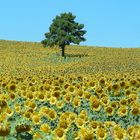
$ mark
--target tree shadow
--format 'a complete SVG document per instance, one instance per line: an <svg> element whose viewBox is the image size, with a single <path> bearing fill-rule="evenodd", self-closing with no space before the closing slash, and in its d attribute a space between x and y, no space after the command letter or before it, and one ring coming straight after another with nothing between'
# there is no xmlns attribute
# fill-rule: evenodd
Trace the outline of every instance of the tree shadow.
<svg viewBox="0 0 140 140"><path fill-rule="evenodd" d="M66 57L71 57L69 58L77 57L81 58L82 57L88 57L90 55L86 54L65 54Z"/></svg>

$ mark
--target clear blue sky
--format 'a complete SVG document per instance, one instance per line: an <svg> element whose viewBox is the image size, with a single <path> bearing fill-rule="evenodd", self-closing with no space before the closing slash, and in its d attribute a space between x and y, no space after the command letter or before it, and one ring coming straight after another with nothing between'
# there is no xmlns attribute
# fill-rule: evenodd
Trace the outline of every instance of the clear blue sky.
<svg viewBox="0 0 140 140"><path fill-rule="evenodd" d="M16 40L21 41L41 41L44 37L44 33L47 32L49 27L52 22L53 18L63 12L71 12L78 17L75 18L77 22L85 24L85 29L87 30L87 34L85 36L87 40L86 42L82 42L81 45L98 46L124 47L140 47L140 0L0 0L0 39Z"/></svg>

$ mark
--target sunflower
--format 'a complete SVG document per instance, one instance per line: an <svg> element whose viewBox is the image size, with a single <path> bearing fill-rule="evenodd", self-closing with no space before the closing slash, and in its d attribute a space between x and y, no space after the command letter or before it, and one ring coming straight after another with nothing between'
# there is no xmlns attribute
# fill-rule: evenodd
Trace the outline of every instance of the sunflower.
<svg viewBox="0 0 140 140"><path fill-rule="evenodd" d="M15 91L16 89L16 85L15 84L11 84L10 86L9 84L9 91Z"/></svg>
<svg viewBox="0 0 140 140"><path fill-rule="evenodd" d="M63 129L58 127L58 128L55 129L55 133L54 133L56 138L60 140L64 140L65 139L64 136L65 138L65 133Z"/></svg>
<svg viewBox="0 0 140 140"><path fill-rule="evenodd" d="M41 133L37 132L36 131L33 135L33 140L36 139L34 140L39 139L43 139L43 137Z"/></svg>
<svg viewBox="0 0 140 140"><path fill-rule="evenodd" d="M91 93L87 91L85 91L84 94L84 98L88 100L90 99L91 95Z"/></svg>
<svg viewBox="0 0 140 140"><path fill-rule="evenodd" d="M9 96L12 101L14 101L16 99L16 95L14 93L10 93Z"/></svg>
<svg viewBox="0 0 140 140"><path fill-rule="evenodd" d="M76 140L80 139L79 132L80 131L73 131L74 140Z"/></svg>
<svg viewBox="0 0 140 140"><path fill-rule="evenodd" d="M113 95L118 97L121 96L121 92L119 91L115 91L114 90Z"/></svg>
<svg viewBox="0 0 140 140"><path fill-rule="evenodd" d="M70 114L69 114L66 112L61 114L60 115L59 119L62 120L68 120Z"/></svg>
<svg viewBox="0 0 140 140"><path fill-rule="evenodd" d="M96 83L95 81L89 81L88 86L90 87L94 87Z"/></svg>
<svg viewBox="0 0 140 140"><path fill-rule="evenodd" d="M7 101L4 99L0 99L0 105L3 109L3 107L7 107Z"/></svg>
<svg viewBox="0 0 140 140"><path fill-rule="evenodd" d="M59 128L62 128L64 131L68 130L69 126L69 124L67 120L62 120L64 121L60 120L58 124Z"/></svg>
<svg viewBox="0 0 140 140"><path fill-rule="evenodd" d="M34 101L30 101L28 105L28 106L34 110L36 109L36 103Z"/></svg>
<svg viewBox="0 0 140 140"><path fill-rule="evenodd" d="M44 92L39 92L37 95L37 99L40 101L45 101L45 96Z"/></svg>
<svg viewBox="0 0 140 140"><path fill-rule="evenodd" d="M51 86L49 84L45 84L47 85L44 85L44 89L47 91L50 91L51 90Z"/></svg>
<svg viewBox="0 0 140 140"><path fill-rule="evenodd" d="M21 113L21 106L17 106L16 108L15 106L15 112L20 113Z"/></svg>
<svg viewBox="0 0 140 140"><path fill-rule="evenodd" d="M95 90L98 96L99 95L102 93L103 93L103 91L102 87L98 86L97 86Z"/></svg>
<svg viewBox="0 0 140 140"><path fill-rule="evenodd" d="M112 108L117 109L119 105L118 101L113 101L110 103L111 107L114 107Z"/></svg>
<svg viewBox="0 0 140 140"><path fill-rule="evenodd" d="M43 92L45 90L44 85L40 85L38 88L39 91Z"/></svg>
<svg viewBox="0 0 140 140"><path fill-rule="evenodd" d="M3 111L0 115L0 123L2 123L6 120L8 115L4 112Z"/></svg>
<svg viewBox="0 0 140 140"><path fill-rule="evenodd" d="M63 77L62 77L58 79L58 82L61 84L63 84L65 80L64 79Z"/></svg>
<svg viewBox="0 0 140 140"><path fill-rule="evenodd" d="M108 85L106 89L108 89L106 90L110 92L112 87L111 85Z"/></svg>
<svg viewBox="0 0 140 140"><path fill-rule="evenodd" d="M64 102L62 101L57 101L56 106L58 109L62 109L64 106Z"/></svg>
<svg viewBox="0 0 140 140"><path fill-rule="evenodd" d="M116 131L115 134L114 138L117 140L123 140L124 139L124 135L123 132L119 131Z"/></svg>
<svg viewBox="0 0 140 140"><path fill-rule="evenodd" d="M64 89L66 89L70 86L69 83L65 83L63 86Z"/></svg>
<svg viewBox="0 0 140 140"><path fill-rule="evenodd" d="M15 128L17 133L26 132L31 130L31 126L26 124L19 124L21 125L16 125L16 127Z"/></svg>
<svg viewBox="0 0 140 140"><path fill-rule="evenodd" d="M122 81L119 83L121 88L124 88L126 84L125 81Z"/></svg>
<svg viewBox="0 0 140 140"><path fill-rule="evenodd" d="M42 106L39 111L40 116L41 115L48 116L50 109L48 107L44 106Z"/></svg>
<svg viewBox="0 0 140 140"><path fill-rule="evenodd" d="M104 125L106 128L112 127L117 124L113 121L106 121L105 120Z"/></svg>
<svg viewBox="0 0 140 140"><path fill-rule="evenodd" d="M48 114L48 116L51 120L55 120L57 116L56 112L54 111L56 110L50 110Z"/></svg>
<svg viewBox="0 0 140 140"><path fill-rule="evenodd" d="M32 102L28 99L24 101L24 106L27 107L28 107L30 102ZM17 103L16 106L19 106L19 103Z"/></svg>
<svg viewBox="0 0 140 140"><path fill-rule="evenodd" d="M75 121L77 118L77 114L74 113L70 113L68 120L70 123L75 122Z"/></svg>
<svg viewBox="0 0 140 140"><path fill-rule="evenodd" d="M33 115L32 118L32 122L35 124L40 124L41 120L40 115Z"/></svg>
<svg viewBox="0 0 140 140"><path fill-rule="evenodd" d="M128 96L131 94L131 90L130 89L126 89L128 90L125 90L125 95Z"/></svg>
<svg viewBox="0 0 140 140"><path fill-rule="evenodd" d="M81 135L80 138L81 136L82 140L93 140L94 136L94 133L90 130L88 128L82 127L79 132L79 135Z"/></svg>
<svg viewBox="0 0 140 140"><path fill-rule="evenodd" d="M123 128L115 127L114 128L114 136L115 140L121 140L126 139L126 132Z"/></svg>
<svg viewBox="0 0 140 140"><path fill-rule="evenodd" d="M30 118L31 120L32 113L27 111L25 111L23 115L25 118L29 120Z"/></svg>
<svg viewBox="0 0 140 140"><path fill-rule="evenodd" d="M72 103L75 108L80 106L81 102L79 98L77 97L75 97L72 102Z"/></svg>
<svg viewBox="0 0 140 140"><path fill-rule="evenodd" d="M91 121L90 124L89 124L93 131L96 131L100 124L98 121Z"/></svg>
<svg viewBox="0 0 140 140"><path fill-rule="evenodd" d="M107 106L109 103L110 102L109 97L105 96L101 98L101 103L103 106Z"/></svg>
<svg viewBox="0 0 140 140"><path fill-rule="evenodd" d="M130 86L129 82L126 82L125 87L124 87L126 90L130 88Z"/></svg>
<svg viewBox="0 0 140 140"><path fill-rule="evenodd" d="M87 81L87 86L89 90L93 90L95 88L96 84L96 82L94 81L89 81L88 83Z"/></svg>
<svg viewBox="0 0 140 140"><path fill-rule="evenodd" d="M131 139L133 134L134 128L133 126L129 126L128 128L127 126L127 134L128 134Z"/></svg>
<svg viewBox="0 0 140 140"><path fill-rule="evenodd" d="M56 98L52 96L49 101L50 104L52 105L56 105L57 101L57 99Z"/></svg>
<svg viewBox="0 0 140 140"><path fill-rule="evenodd" d="M81 98L82 98L84 94L83 90L77 90L77 93L76 94Z"/></svg>
<svg viewBox="0 0 140 140"><path fill-rule="evenodd" d="M84 120L80 118L77 118L75 121L76 124L78 128L82 128L84 124Z"/></svg>
<svg viewBox="0 0 140 140"><path fill-rule="evenodd" d="M3 111L3 109L0 105L0 115Z"/></svg>
<svg viewBox="0 0 140 140"><path fill-rule="evenodd" d="M85 121L89 120L88 119L88 115L86 111L82 110L79 114L78 117L84 120Z"/></svg>
<svg viewBox="0 0 140 140"><path fill-rule="evenodd" d="M6 111L5 111L8 116L12 116L14 112L11 108L7 107L9 108L6 108Z"/></svg>
<svg viewBox="0 0 140 140"><path fill-rule="evenodd" d="M46 133L47 134L51 132L51 130L50 126L46 123L45 124L41 124L40 129L42 131Z"/></svg>
<svg viewBox="0 0 140 140"><path fill-rule="evenodd" d="M134 100L132 101L137 101L138 99L138 95L133 92L134 93L131 92L130 96L129 94L129 99Z"/></svg>
<svg viewBox="0 0 140 140"><path fill-rule="evenodd" d="M106 112L108 116L113 116L114 112L114 108L110 106L106 106L108 107L105 107L105 112Z"/></svg>
<svg viewBox="0 0 140 140"><path fill-rule="evenodd" d="M91 98L90 102L90 106L92 110L97 111L99 111L101 107L99 99L95 96L96 97Z"/></svg>
<svg viewBox="0 0 140 140"><path fill-rule="evenodd" d="M61 95L60 91L54 91L52 94L52 96L58 99L62 96L59 95Z"/></svg>
<svg viewBox="0 0 140 140"><path fill-rule="evenodd" d="M66 90L62 90L61 93L62 95L66 95L67 91Z"/></svg>
<svg viewBox="0 0 140 140"><path fill-rule="evenodd" d="M30 100L34 99L33 93L29 92L26 94L26 98Z"/></svg>
<svg viewBox="0 0 140 140"><path fill-rule="evenodd" d="M51 93L50 92L46 92L45 97L46 95L46 100L48 100L49 101L51 97Z"/></svg>
<svg viewBox="0 0 140 140"><path fill-rule="evenodd" d="M138 125L134 125L133 128L132 136L134 139L138 139L139 140L140 138L140 126Z"/></svg>
<svg viewBox="0 0 140 140"><path fill-rule="evenodd" d="M34 113L34 110L31 108L30 107L27 111L27 112Z"/></svg>
<svg viewBox="0 0 140 140"><path fill-rule="evenodd" d="M27 89L25 85L22 85L20 89L22 91L26 91L26 89Z"/></svg>
<svg viewBox="0 0 140 140"><path fill-rule="evenodd" d="M140 110L138 106L134 106L136 107L131 107L131 111L130 111L132 115L137 116L140 114Z"/></svg>
<svg viewBox="0 0 140 140"><path fill-rule="evenodd" d="M106 82L104 78L101 78L99 81L99 85L102 87L104 87Z"/></svg>
<svg viewBox="0 0 140 140"><path fill-rule="evenodd" d="M137 84L137 80L133 79L129 81L131 86L136 86Z"/></svg>
<svg viewBox="0 0 140 140"><path fill-rule="evenodd" d="M64 100L68 103L71 102L72 98L72 95L68 93L64 96Z"/></svg>
<svg viewBox="0 0 140 140"><path fill-rule="evenodd" d="M120 87L121 86L117 84L113 84L112 86L112 90L115 91L119 91Z"/></svg>
<svg viewBox="0 0 140 140"><path fill-rule="evenodd" d="M126 106L128 103L127 99L122 99L119 101L120 107L122 105Z"/></svg>
<svg viewBox="0 0 140 140"><path fill-rule="evenodd" d="M82 88L81 87L81 85L77 83L76 83L75 87L78 89Z"/></svg>
<svg viewBox="0 0 140 140"><path fill-rule="evenodd" d="M105 140L107 137L107 132L105 128L99 128L101 127L97 128L96 133L96 138L100 140Z"/></svg>
<svg viewBox="0 0 140 140"><path fill-rule="evenodd" d="M67 88L67 91L73 94L75 91L75 87L71 85Z"/></svg>
<svg viewBox="0 0 140 140"><path fill-rule="evenodd" d="M10 127L8 126L4 126L6 125L2 126L4 125L0 125L0 136L5 137L9 135L10 133Z"/></svg>
<svg viewBox="0 0 140 140"><path fill-rule="evenodd" d="M35 92L36 91L36 87L32 86L28 89L32 92Z"/></svg>
<svg viewBox="0 0 140 140"><path fill-rule="evenodd" d="M105 97L109 97L108 96L106 93L102 93L97 96L100 98L100 99Z"/></svg>
<svg viewBox="0 0 140 140"><path fill-rule="evenodd" d="M128 111L127 106L120 106L118 110L118 115L122 117L127 115Z"/></svg>
<svg viewBox="0 0 140 140"><path fill-rule="evenodd" d="M59 85L55 85L54 87L53 85L53 91L60 91L60 89Z"/></svg>
<svg viewBox="0 0 140 140"><path fill-rule="evenodd" d="M26 96L27 92L25 91L20 91L20 92L22 98L26 98Z"/></svg>

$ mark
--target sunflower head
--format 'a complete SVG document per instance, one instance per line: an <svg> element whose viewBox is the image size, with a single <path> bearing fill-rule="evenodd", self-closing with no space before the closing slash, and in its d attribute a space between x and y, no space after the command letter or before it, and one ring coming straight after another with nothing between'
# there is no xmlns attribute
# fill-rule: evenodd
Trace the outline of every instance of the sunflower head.
<svg viewBox="0 0 140 140"><path fill-rule="evenodd" d="M58 97L59 99L61 94L60 91L55 91L52 93L52 97L53 96L58 99Z"/></svg>
<svg viewBox="0 0 140 140"><path fill-rule="evenodd" d="M108 97L106 96L101 98L101 102L103 106L107 106L108 105L110 101Z"/></svg>
<svg viewBox="0 0 140 140"><path fill-rule="evenodd" d="M55 129L55 136L59 139L63 137L64 135L64 130L63 129L58 127L58 128Z"/></svg>
<svg viewBox="0 0 140 140"><path fill-rule="evenodd" d="M7 126L0 125L0 136L4 137L9 135L10 133L10 128L11 127Z"/></svg>
<svg viewBox="0 0 140 140"><path fill-rule="evenodd" d="M101 128L99 127L96 132L96 135L97 139L105 139L107 136L107 132L105 128Z"/></svg>
<svg viewBox="0 0 140 140"><path fill-rule="evenodd" d="M76 96L73 100L73 102L72 102L74 107L76 107L80 106L80 102L81 103L79 98L77 97Z"/></svg>
<svg viewBox="0 0 140 140"><path fill-rule="evenodd" d="M139 107L135 106L136 107L132 107L131 110L131 114L135 116L138 116L140 114L140 110Z"/></svg>
<svg viewBox="0 0 140 140"><path fill-rule="evenodd" d="M16 85L15 84L11 84L10 86L9 84L9 91L15 91L16 89Z"/></svg>
<svg viewBox="0 0 140 140"><path fill-rule="evenodd" d="M110 106L107 106L105 109L106 112L108 116L112 116L114 113L114 108Z"/></svg>
<svg viewBox="0 0 140 140"><path fill-rule="evenodd" d="M24 124L19 124L21 125L16 125L16 127L15 128L17 133L22 132L30 131L31 127L30 125Z"/></svg>
<svg viewBox="0 0 140 140"><path fill-rule="evenodd" d="M52 120L56 119L57 115L55 111L56 110L50 110L48 114L48 117Z"/></svg>
<svg viewBox="0 0 140 140"><path fill-rule="evenodd" d="M122 105L126 106L128 102L127 99L121 99L119 103L121 107L121 105Z"/></svg>
<svg viewBox="0 0 140 140"><path fill-rule="evenodd" d="M32 118L32 122L35 124L39 124L41 120L40 115L33 115Z"/></svg>
<svg viewBox="0 0 140 140"><path fill-rule="evenodd" d="M112 87L113 92L114 91L118 91L120 88L121 87L117 84L113 84Z"/></svg>
<svg viewBox="0 0 140 140"><path fill-rule="evenodd" d="M46 123L44 125L43 123L40 127L40 130L46 133L46 134L50 133L51 129L49 125Z"/></svg>
<svg viewBox="0 0 140 140"><path fill-rule="evenodd" d="M77 118L76 120L76 124L78 128L79 128L83 127L84 123L84 120L80 118Z"/></svg>

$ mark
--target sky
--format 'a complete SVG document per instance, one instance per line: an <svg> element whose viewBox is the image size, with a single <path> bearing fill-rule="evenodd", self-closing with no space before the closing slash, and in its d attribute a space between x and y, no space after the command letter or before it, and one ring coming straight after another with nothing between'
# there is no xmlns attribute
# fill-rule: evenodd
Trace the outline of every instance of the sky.
<svg viewBox="0 0 140 140"><path fill-rule="evenodd" d="M49 32L49 27L56 15L60 15L61 13L68 12L72 12L76 17L75 21L85 25L84 29L88 32L85 34L86 41L80 43L80 45L93 46L119 47L123 48L127 48L132 47L130 48L140 47L140 0L0 0L0 39L8 40L27 41L39 42L45 38L44 33Z"/></svg>

